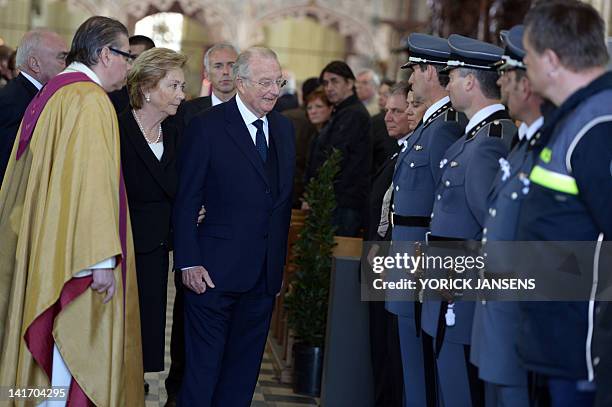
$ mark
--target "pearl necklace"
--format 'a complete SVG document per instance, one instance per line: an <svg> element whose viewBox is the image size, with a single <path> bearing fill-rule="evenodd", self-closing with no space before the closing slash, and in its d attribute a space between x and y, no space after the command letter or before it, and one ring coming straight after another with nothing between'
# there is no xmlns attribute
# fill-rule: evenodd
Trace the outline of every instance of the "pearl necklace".
<svg viewBox="0 0 612 407"><path fill-rule="evenodd" d="M139 118L134 109L132 109L132 112L135 119L138 125L148 144L155 144L159 142L162 136L162 130L161 123L159 126L158 133L157 137L155 141L151 141L147 135L141 123Z"/></svg>

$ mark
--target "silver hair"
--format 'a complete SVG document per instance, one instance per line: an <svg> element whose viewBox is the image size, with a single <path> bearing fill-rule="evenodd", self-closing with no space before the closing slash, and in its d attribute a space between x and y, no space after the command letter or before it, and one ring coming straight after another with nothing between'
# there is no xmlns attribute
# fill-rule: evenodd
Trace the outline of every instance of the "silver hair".
<svg viewBox="0 0 612 407"><path fill-rule="evenodd" d="M228 43L217 43L219 44L215 44L207 50L204 56L203 63L204 64L204 68L208 74L210 71L210 55L214 52L221 50L230 50L234 52L238 55L238 52L236 48L232 45Z"/></svg>
<svg viewBox="0 0 612 407"><path fill-rule="evenodd" d="M401 95L404 99L408 96L407 95L412 89L411 85L407 82L406 81L402 81L395 84L390 88L389 95L392 96L397 95Z"/></svg>
<svg viewBox="0 0 612 407"><path fill-rule="evenodd" d="M371 74L371 81L377 89L380 86L381 82L380 76L373 70L371 69L364 69L359 72L357 76L367 73Z"/></svg>
<svg viewBox="0 0 612 407"><path fill-rule="evenodd" d="M23 69L27 67L27 61L34 51L36 51L40 46L44 35L52 33L54 32L44 29L36 29L28 32L24 34L19 45L17 49L15 62L15 66L20 69Z"/></svg>
<svg viewBox="0 0 612 407"><path fill-rule="evenodd" d="M250 78L250 65L249 67L250 59L254 56L258 56L260 57L273 59L278 62L278 58L276 53L272 50L268 48L264 47L252 47L239 54L237 59L233 66L232 71L234 78L242 77L243 78Z"/></svg>

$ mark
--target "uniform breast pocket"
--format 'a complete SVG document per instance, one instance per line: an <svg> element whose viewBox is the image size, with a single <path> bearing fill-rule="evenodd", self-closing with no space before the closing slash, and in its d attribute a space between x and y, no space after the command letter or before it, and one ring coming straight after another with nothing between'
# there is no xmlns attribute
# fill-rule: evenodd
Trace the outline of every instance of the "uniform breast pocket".
<svg viewBox="0 0 612 407"><path fill-rule="evenodd" d="M425 155L413 155L405 158L403 165L406 169L404 173L405 175L405 188L409 190L416 190L433 189L433 182L429 165L429 157Z"/></svg>
<svg viewBox="0 0 612 407"><path fill-rule="evenodd" d="M441 204L442 210L448 213L456 213L465 211L467 207L467 203L465 185L465 172L460 169L457 170L449 169L443 174L436 197L436 200L442 200Z"/></svg>

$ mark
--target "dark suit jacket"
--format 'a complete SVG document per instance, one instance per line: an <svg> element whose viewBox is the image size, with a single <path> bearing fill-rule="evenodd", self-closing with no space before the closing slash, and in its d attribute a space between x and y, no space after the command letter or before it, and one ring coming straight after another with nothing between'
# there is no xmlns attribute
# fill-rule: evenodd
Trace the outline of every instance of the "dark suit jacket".
<svg viewBox="0 0 612 407"><path fill-rule="evenodd" d="M262 269L266 270L268 292L274 293L279 291L284 266L291 209L292 184L295 161L295 148L294 131L288 119L273 110L268 115L270 137L276 148L278 160L278 194L273 194L265 168L239 111L235 97L229 101L211 108L194 118L186 128L178 162L179 184L174 213L175 249L174 259L176 269L200 265L207 269L217 289L230 292L245 292L252 288L261 274ZM206 218L198 228L194 221L201 204L206 207Z"/></svg>
<svg viewBox="0 0 612 407"><path fill-rule="evenodd" d="M212 107L212 98L209 96L203 96L205 97L200 97L187 101L183 102L180 106L175 117L177 122L178 126L182 126L182 129L185 129L194 117L202 113L211 107Z"/></svg>
<svg viewBox="0 0 612 407"><path fill-rule="evenodd" d="M0 186L5 173L18 129L27 107L38 91L36 87L27 79L21 73L0 90Z"/></svg>
<svg viewBox="0 0 612 407"><path fill-rule="evenodd" d="M372 157L371 176L373 177L390 156L395 152L398 151L397 141L389 136L384 119L385 115L385 112L380 112L371 118L370 140L371 146Z"/></svg>
<svg viewBox="0 0 612 407"><path fill-rule="evenodd" d="M115 109L118 116L126 110L130 108L130 104L129 95L128 91L127 86L123 86L121 89L108 93L108 95Z"/></svg>
<svg viewBox="0 0 612 407"><path fill-rule="evenodd" d="M383 200L384 196L392 182L395 166L400 148L396 140L391 138L395 145L395 151L387 157L373 177L372 185L369 198L368 218L366 234L368 240L372 241L385 240L390 240L390 235L391 227L388 228L386 236L382 238L376 233L379 225Z"/></svg>
<svg viewBox="0 0 612 407"><path fill-rule="evenodd" d="M304 176L306 168L307 159L311 142L317 133L317 129L309 120L304 108L298 107L298 108L287 110L281 113L291 120L295 130L296 148L296 164L294 180L293 208L301 208L301 203L300 199L304 192Z"/></svg>
<svg viewBox="0 0 612 407"><path fill-rule="evenodd" d="M334 148L338 149L342 154L341 167L334 184L335 194L338 208L349 208L362 210L366 208L370 179L371 157L369 136L370 128L370 116L366 109L356 96L352 95L335 107L334 112L330 120L322 129L312 145L306 173L306 181L315 176L318 170L327 159Z"/></svg>
<svg viewBox="0 0 612 407"><path fill-rule="evenodd" d="M161 245L171 248L172 244L171 231L171 218L173 202L176 194L177 184L176 159L176 149L178 133L175 127L167 120L162 123L164 151L160 162L154 154L142 134L130 110L125 110L119 117L121 156L123 175L126 187L135 249L136 253L144 253L152 251ZM195 224L197 216L190 220Z"/></svg>

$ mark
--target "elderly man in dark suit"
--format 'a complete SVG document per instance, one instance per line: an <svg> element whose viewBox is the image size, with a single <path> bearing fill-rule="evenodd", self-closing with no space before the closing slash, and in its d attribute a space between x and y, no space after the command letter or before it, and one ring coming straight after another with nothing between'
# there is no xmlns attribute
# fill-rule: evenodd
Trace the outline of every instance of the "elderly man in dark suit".
<svg viewBox="0 0 612 407"><path fill-rule="evenodd" d="M212 107L230 100L236 93L235 79L231 69L238 56L236 49L230 44L220 43L212 46L205 53L203 62L206 77L210 80L212 87L212 95L196 98L182 103L176 116L172 119L180 134L192 119ZM171 339L171 364L168 376L165 381L168 398L167 407L173 406L181 385L185 365L184 336L184 298L181 277L181 273L175 273L175 281L176 293L173 308L173 315Z"/></svg>
<svg viewBox="0 0 612 407"><path fill-rule="evenodd" d="M280 290L291 211L292 184L295 161L294 131L288 119L272 111L284 82L276 54L268 48L250 48L239 55L233 67L238 93L234 98L195 117L186 129L179 161L179 187L174 209L175 267L182 272L185 299L186 367L178 403L183 406L249 406L256 384L270 321L275 295ZM206 219L198 228L192 220L202 205L206 208Z"/></svg>
<svg viewBox="0 0 612 407"><path fill-rule="evenodd" d="M54 32L43 30L33 30L25 34L19 45L16 58L16 67L20 70L20 74L0 90L0 186L2 181L20 123L27 107L33 98L46 82L65 68L65 58L68 51L66 43L63 38Z"/></svg>

